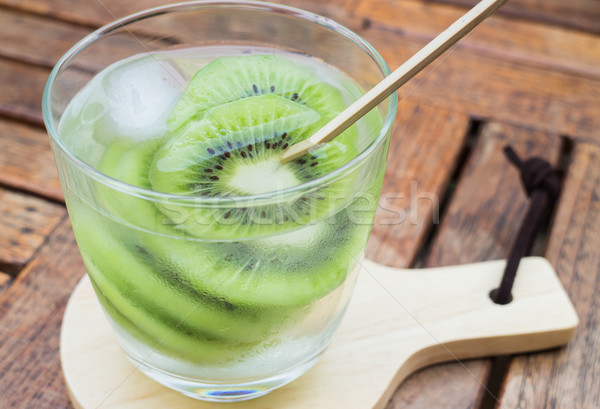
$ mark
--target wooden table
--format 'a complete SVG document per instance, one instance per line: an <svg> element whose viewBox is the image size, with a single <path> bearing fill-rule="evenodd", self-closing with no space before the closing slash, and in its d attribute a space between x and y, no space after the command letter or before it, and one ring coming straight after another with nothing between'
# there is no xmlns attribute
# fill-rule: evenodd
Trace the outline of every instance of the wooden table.
<svg viewBox="0 0 600 409"><path fill-rule="evenodd" d="M440 266L506 257L527 203L515 171L501 155L501 147L510 142L521 155L541 155L554 164L563 177L563 194L552 216L547 217L533 252L551 260L580 315L581 323L574 340L565 348L541 353L438 365L414 374L397 391L388 408L493 408L559 408L600 409L600 0L510 0L497 15L488 20L440 62L403 87L382 200L368 251L373 260L399 267ZM0 0L0 275L0 408L70 408L58 358L59 331L66 300L84 270L70 227L46 133L43 128L40 105L42 88L54 63L76 40L114 18L166 2L158 0ZM329 16L355 30L375 45L393 69L465 11L476 0L294 0L285 2Z"/></svg>

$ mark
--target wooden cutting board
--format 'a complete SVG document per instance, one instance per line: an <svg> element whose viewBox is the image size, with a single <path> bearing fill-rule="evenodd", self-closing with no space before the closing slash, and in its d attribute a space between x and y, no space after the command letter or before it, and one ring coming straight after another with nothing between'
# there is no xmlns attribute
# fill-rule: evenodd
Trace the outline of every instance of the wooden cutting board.
<svg viewBox="0 0 600 409"><path fill-rule="evenodd" d="M422 270L404 270L389 268L365 259L348 311L331 345L314 368L300 378L262 398L240 403L207 403L191 399L156 383L135 369L118 346L107 321L94 294L88 278L84 277L73 292L64 316L60 348L63 371L72 400L77 409L168 409L331 409L331 402L344 409L382 409L398 385L411 373L425 366L444 361L546 349L566 344L571 338L578 323L578 317L552 266L544 258L527 258L522 260L513 291L514 301L504 306L494 304L487 294L499 284L505 262L497 261Z"/></svg>

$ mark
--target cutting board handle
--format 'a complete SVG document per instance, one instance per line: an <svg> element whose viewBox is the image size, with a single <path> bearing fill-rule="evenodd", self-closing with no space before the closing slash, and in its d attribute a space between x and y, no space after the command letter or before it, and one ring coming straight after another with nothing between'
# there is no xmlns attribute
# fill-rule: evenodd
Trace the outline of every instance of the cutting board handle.
<svg viewBox="0 0 600 409"><path fill-rule="evenodd" d="M393 361L396 365L384 365L390 368L388 385L375 408L383 407L390 395L409 374L423 367L439 362L548 349L566 344L573 337L578 321L577 313L550 263L545 258L529 257L521 261L513 290L513 301L505 305L495 304L488 295L500 282L505 264L503 260L456 266L416 270L393 269L365 259L358 289L348 314L350 319L367 320L365 313L371 316L384 315L386 320L371 320L371 327L376 339L389 339L387 346L378 342L379 355ZM341 337L347 339L358 335L355 328L344 326L341 330Z"/></svg>

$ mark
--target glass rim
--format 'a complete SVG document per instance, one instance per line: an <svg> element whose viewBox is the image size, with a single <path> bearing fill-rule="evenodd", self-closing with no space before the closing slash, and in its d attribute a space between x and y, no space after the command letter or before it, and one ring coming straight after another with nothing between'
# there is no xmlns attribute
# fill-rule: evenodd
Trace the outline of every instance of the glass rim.
<svg viewBox="0 0 600 409"><path fill-rule="evenodd" d="M183 204L218 204L254 202L267 202L275 198L280 201L289 195L296 195L333 181L352 171L368 158L385 139L392 127L395 119L398 103L397 92L392 93L389 98L389 106L383 122L375 140L350 161L328 173L317 178L282 190L251 195L223 197L201 197L190 195L180 195L161 192L129 184L105 174L77 157L62 141L55 127L50 109L51 105L50 97L56 78L81 51L87 48L108 34L120 28L126 28L129 24L171 12L200 10L213 8L232 7L267 11L295 17L310 23L317 24L346 38L361 48L376 64L384 76L388 76L391 71L384 59L371 44L353 31L329 18L301 9L284 5L260 1L244 0L201 0L169 4L140 11L116 20L97 29L83 38L70 48L58 61L52 70L46 83L42 98L42 113L45 126L52 141L80 171L100 183L119 192L154 201L168 200Z"/></svg>

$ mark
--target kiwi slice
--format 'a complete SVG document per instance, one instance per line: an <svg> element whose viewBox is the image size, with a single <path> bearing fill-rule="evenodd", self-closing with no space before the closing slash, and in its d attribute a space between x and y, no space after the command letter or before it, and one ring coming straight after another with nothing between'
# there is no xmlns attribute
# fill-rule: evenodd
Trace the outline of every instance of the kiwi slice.
<svg viewBox="0 0 600 409"><path fill-rule="evenodd" d="M113 188L98 184L96 195L99 202L99 208L104 209L108 217L114 219L123 224L131 231L140 230L160 235L172 235L177 233L172 227L172 221L158 211L151 199L125 193ZM113 178L131 185L148 189L152 189L148 179L148 173L152 164L154 155L159 146L159 142L153 141L132 146L127 142L112 142L106 149L98 165L98 170Z"/></svg>
<svg viewBox="0 0 600 409"><path fill-rule="evenodd" d="M173 109L167 121L167 127L172 130L177 129L191 118L203 116L209 108L248 97L267 94L278 95L319 112L323 117L329 119L341 112L347 105L340 91L320 78L311 67L276 55L248 55L244 56L219 58L206 65L195 74L182 96Z"/></svg>
<svg viewBox="0 0 600 409"><path fill-rule="evenodd" d="M90 257L111 260L119 257L118 251L132 253L123 255L134 260L124 264L139 266L139 278L133 283L145 292L145 280L158 278L168 281L172 287L172 296L182 298L173 305L181 305L178 309L191 308L194 302L209 303L207 308L214 308L236 316L227 318L226 322L234 321L242 325L232 325L229 330L231 339L251 341L278 330L300 318L307 312L309 303L327 294L341 284L355 263L354 257L360 253L366 236L360 229L369 227L353 225L345 211L341 211L328 223L324 221L290 232L284 232L261 239L230 242L203 242L185 239L186 232L179 230L168 224L168 219L152 202L123 195L108 188L98 193L104 208L119 221L109 224L113 235L96 239L101 243L82 244L82 248L100 248L110 241L118 243L112 253L99 255L91 250ZM112 144L103 156L100 169L109 175L143 187L148 185L147 174L152 163L154 146L138 145L135 149L127 145ZM205 319L204 324L208 331L219 330L218 321L213 325ZM98 227L90 227L88 236L98 235L102 224L98 222ZM94 226L92 221L86 219L77 224ZM151 297L158 297L162 290L159 285ZM110 271L110 260L108 265L99 269ZM200 309L198 320L204 319ZM248 324L257 327L248 330Z"/></svg>
<svg viewBox="0 0 600 409"><path fill-rule="evenodd" d="M98 196L102 202L102 207L110 213L109 217L90 211L85 212L79 209L73 214L75 230L82 249L105 275L128 295L133 295L136 303L143 303L149 313L153 313L160 301L168 314L178 317L190 310L185 322L215 336L238 341L252 342L265 339L281 328L283 324L301 316L302 311L292 311L285 308L256 308L250 305L233 305L210 287L199 286L188 278L196 274L204 274L222 270L218 249L206 246L201 242L176 238L182 234L174 229L165 221L165 216L149 201L121 194L108 188L101 188ZM112 176L143 186L153 154L152 147L139 146L134 149L125 145L115 143L105 152L100 169ZM184 272L178 270L179 265L174 264L170 255L172 251L176 253L197 255L201 262ZM110 217L119 219L113 222Z"/></svg>
<svg viewBox="0 0 600 409"><path fill-rule="evenodd" d="M267 311L237 306L216 297L204 290L191 286L185 275L175 272L176 266L170 266L160 262L141 247L131 248L131 240L121 241L93 220L94 214L77 209L74 215L74 229L90 276L98 282L104 282L112 287L114 297L110 300L125 315L129 315L130 310L137 309L135 316L143 313L188 333L196 334L200 338L236 343L249 343L263 341L271 336L285 319L284 311L271 310ZM110 230L120 231L110 223ZM293 311L286 311L289 316L293 316Z"/></svg>
<svg viewBox="0 0 600 409"><path fill-rule="evenodd" d="M105 278L89 260L84 257L84 262L97 291L104 300L110 300L111 309L107 309L107 314L114 310L119 313L110 316L116 321L120 321L124 318L136 326L122 328L128 332L153 347L168 351L172 355L183 357L187 360L205 363L216 363L225 362L239 356L252 348L252 344L238 344L226 343L219 339L212 338L191 329L183 323L174 323L163 320L161 316L149 313L144 306L138 304L124 297L121 288L117 288L113 283ZM141 332L146 336L141 339L137 331ZM120 306L127 304L128 308L124 309Z"/></svg>
<svg viewBox="0 0 600 409"><path fill-rule="evenodd" d="M354 154L355 134L348 133L302 157L290 163L280 165L279 158L283 149L310 136L319 125L320 115L311 109L276 95L263 95L243 99L211 108L203 119L188 122L157 152L149 173L149 179L153 190L173 194L224 199L229 206L222 209L215 207L196 208L191 213L190 208L174 204L160 204L160 208L167 217L182 216L177 227L199 238L235 240L272 234L314 223L340 207L352 193L354 179L346 177L327 186L320 187L284 201L276 197L272 204L256 206L237 206L225 200L230 197L245 196L278 191L305 183L333 171L351 159Z"/></svg>
<svg viewBox="0 0 600 409"><path fill-rule="evenodd" d="M280 306L290 307L299 316L316 300L327 295L343 283L347 275L355 266L365 245L370 225L354 225L348 218L345 209L327 221L323 221L314 225L266 238L239 242L223 242L210 246L214 261L221 260L215 270L189 275L188 279L198 288L210 288L233 304L263 306L268 309ZM165 255L171 263L178 266L178 271L189 272L198 271L198 267L204 260L203 256L178 247L169 249Z"/></svg>

